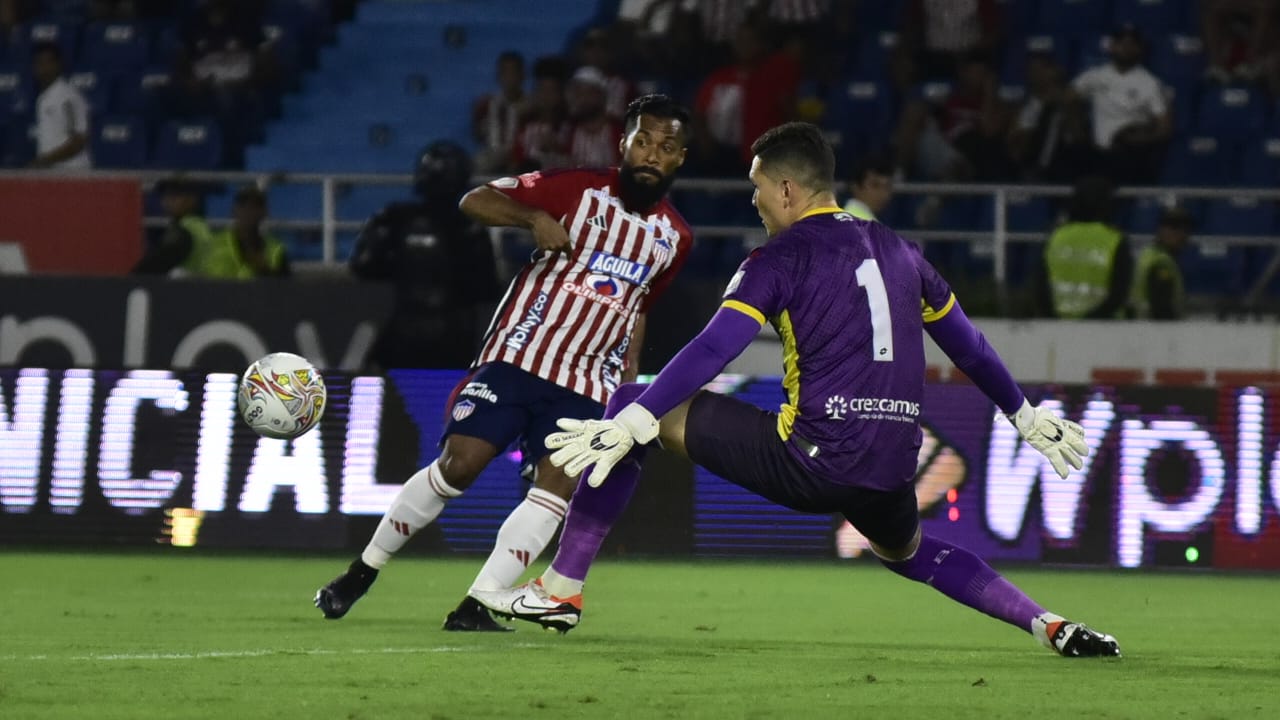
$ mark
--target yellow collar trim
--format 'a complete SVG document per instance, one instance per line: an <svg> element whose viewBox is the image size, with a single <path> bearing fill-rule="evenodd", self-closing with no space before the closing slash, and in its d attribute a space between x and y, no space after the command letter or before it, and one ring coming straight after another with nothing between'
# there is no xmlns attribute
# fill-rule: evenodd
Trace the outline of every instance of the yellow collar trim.
<svg viewBox="0 0 1280 720"><path fill-rule="evenodd" d="M839 213L844 212L843 208L831 206L832 207L822 207L811 209L800 216L797 220L802 220L815 215Z"/></svg>

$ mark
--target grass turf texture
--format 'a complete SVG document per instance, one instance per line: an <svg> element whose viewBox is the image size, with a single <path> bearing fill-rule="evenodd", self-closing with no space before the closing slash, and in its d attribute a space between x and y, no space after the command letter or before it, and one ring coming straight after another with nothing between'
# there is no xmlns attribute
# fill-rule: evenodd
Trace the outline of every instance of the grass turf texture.
<svg viewBox="0 0 1280 720"><path fill-rule="evenodd" d="M887 718L1280 718L1280 663L1271 629L1280 582L1266 577L1015 570L1008 575L1051 608L1117 635L1126 656L1119 660L1065 660L1041 648L1028 636L870 564L703 562L692 563L602 562L592 574L583 625L565 637L522 622L508 635L444 633L439 622L461 597L480 560L395 560L364 600L343 621L325 621L311 605L313 591L345 567L346 560L161 554L32 554L0 553L0 718L32 720L47 718L459 718L821 718L858 713Z"/></svg>

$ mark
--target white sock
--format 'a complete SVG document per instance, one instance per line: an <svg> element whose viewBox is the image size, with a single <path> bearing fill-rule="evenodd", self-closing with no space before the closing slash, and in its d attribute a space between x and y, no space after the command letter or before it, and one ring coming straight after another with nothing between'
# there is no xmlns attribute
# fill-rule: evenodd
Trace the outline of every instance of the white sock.
<svg viewBox="0 0 1280 720"><path fill-rule="evenodd" d="M399 492L380 522L370 542L363 552L361 558L364 563L379 570L406 544L410 537L430 523L440 514L448 500L460 495L462 491L456 489L447 484L439 470L437 461L433 461L429 466L413 474Z"/></svg>
<svg viewBox="0 0 1280 720"><path fill-rule="evenodd" d="M1048 635L1047 626L1053 623L1065 620L1065 618L1049 612L1045 612L1033 619L1031 625L1031 631L1033 635L1041 644L1050 649L1054 649L1051 640Z"/></svg>
<svg viewBox="0 0 1280 720"><path fill-rule="evenodd" d="M470 591L493 591L512 587L529 566L547 546L563 519L567 509L567 502L552 493L533 487L528 493L525 500L512 511L499 530L493 550L471 586Z"/></svg>
<svg viewBox="0 0 1280 720"><path fill-rule="evenodd" d="M550 596L561 598L569 598L581 594L584 585L583 581L569 578L561 575L549 567L542 575L540 579L544 588Z"/></svg>

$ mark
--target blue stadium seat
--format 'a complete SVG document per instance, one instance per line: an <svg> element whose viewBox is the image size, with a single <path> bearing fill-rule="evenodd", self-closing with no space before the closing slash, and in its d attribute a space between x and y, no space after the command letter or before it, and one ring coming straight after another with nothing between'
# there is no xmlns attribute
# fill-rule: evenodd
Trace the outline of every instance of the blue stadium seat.
<svg viewBox="0 0 1280 720"><path fill-rule="evenodd" d="M219 168L222 156L222 133L214 119L184 121L169 121L160 129L152 157L152 165L158 168L195 170Z"/></svg>
<svg viewBox="0 0 1280 720"><path fill-rule="evenodd" d="M1184 138L1175 138L1169 146L1161 179L1163 183L1184 186L1211 186L1223 184L1230 169L1229 165L1231 153L1214 137L1193 136Z"/></svg>
<svg viewBox="0 0 1280 720"><path fill-rule="evenodd" d="M56 44L62 53L63 67L73 67L76 63L76 51L78 43L78 26L70 23L38 21L17 29L11 36L12 40L9 51L10 57L22 64L28 63L33 46L39 43L48 42Z"/></svg>
<svg viewBox="0 0 1280 720"><path fill-rule="evenodd" d="M1215 235L1268 235L1273 232L1276 219L1276 207L1275 202L1240 196L1224 199L1214 199L1205 201L1204 221L1199 229L1206 234Z"/></svg>
<svg viewBox="0 0 1280 720"><path fill-rule="evenodd" d="M0 66L0 120L13 116L27 115L31 111L34 99L29 74L22 72L17 69L7 69Z"/></svg>
<svg viewBox="0 0 1280 720"><path fill-rule="evenodd" d="M863 36L859 38L852 73L853 77L862 80L876 82L884 82L888 76L889 60L898 42L898 35L894 32L884 31Z"/></svg>
<svg viewBox="0 0 1280 720"><path fill-rule="evenodd" d="M83 68L67 74L67 81L81 92L88 104L91 114L95 115L106 112L112 105L111 101L113 84L112 78L93 68Z"/></svg>
<svg viewBox="0 0 1280 720"><path fill-rule="evenodd" d="M1110 36L1105 32L1090 31L1080 35L1075 39L1076 55L1075 59L1074 72L1069 71L1073 68L1069 67L1068 78L1072 77L1080 72L1109 62L1110 56Z"/></svg>
<svg viewBox="0 0 1280 720"><path fill-rule="evenodd" d="M8 123L0 124L4 134L0 139L0 166L9 167L22 167L28 164L35 156L35 144L29 132L31 121L30 116L10 116Z"/></svg>
<svg viewBox="0 0 1280 720"><path fill-rule="evenodd" d="M336 214L339 220L353 220L364 221L392 202L413 200L411 188L397 185L355 185L337 193L336 201Z"/></svg>
<svg viewBox="0 0 1280 720"><path fill-rule="evenodd" d="M139 114L151 122L158 121L165 112L165 96L172 84L172 73L168 68L150 67L138 73L127 73L116 79L112 108L115 113Z"/></svg>
<svg viewBox="0 0 1280 720"><path fill-rule="evenodd" d="M1006 227L1009 232L1047 232L1053 225L1053 207L1049 198L1031 196L1018 193L1009 193L1006 200ZM994 229L994 202L989 198L980 198L979 227L983 229Z"/></svg>
<svg viewBox="0 0 1280 720"><path fill-rule="evenodd" d="M1123 23L1131 23L1142 29L1147 38L1152 39L1174 31L1191 31L1190 15L1187 11L1188 2L1184 0L1114 0L1111 17L1112 24L1117 26Z"/></svg>
<svg viewBox="0 0 1280 720"><path fill-rule="evenodd" d="M857 5L857 23L860 31L868 30L874 33L885 31L898 31L902 26L906 4L901 0L878 0L874 2L862 2Z"/></svg>
<svg viewBox="0 0 1280 720"><path fill-rule="evenodd" d="M1213 294L1223 296L1240 296L1245 290L1245 276L1248 269L1245 264L1246 253L1240 248L1231 248L1210 240L1201 239L1193 243L1179 258L1187 293L1196 294Z"/></svg>
<svg viewBox="0 0 1280 720"><path fill-rule="evenodd" d="M825 112L821 124L825 129L839 133L844 142L855 136L882 138L891 130L893 119L893 104L887 84L870 81L857 80L846 84L833 86L827 98Z"/></svg>
<svg viewBox="0 0 1280 720"><path fill-rule="evenodd" d="M1037 19L1040 32L1079 33L1083 31L1102 31L1107 29L1110 21L1110 0L1040 0L1038 10Z"/></svg>
<svg viewBox="0 0 1280 720"><path fill-rule="evenodd" d="M1262 131L1266 120L1264 99L1261 91L1245 87L1205 87L1200 93L1196 127L1199 133L1225 139L1233 139L1258 136Z"/></svg>
<svg viewBox="0 0 1280 720"><path fill-rule="evenodd" d="M1149 39L1148 66L1152 73L1163 82L1180 90L1189 89L1197 82L1205 67L1204 49L1202 40L1194 35L1159 35Z"/></svg>
<svg viewBox="0 0 1280 720"><path fill-rule="evenodd" d="M263 34L270 44L271 53L276 62L282 86L288 89L297 89L300 78L302 65L302 51L300 46L298 33L296 29L287 24L265 23L262 27Z"/></svg>
<svg viewBox="0 0 1280 720"><path fill-rule="evenodd" d="M1265 137L1258 139L1252 139L1243 144L1238 165L1239 172L1238 179L1240 184L1258 187L1275 187L1280 185L1280 137Z"/></svg>
<svg viewBox="0 0 1280 720"><path fill-rule="evenodd" d="M991 202L987 198L968 196L944 196L935 226L937 230L968 231L987 230L991 229L991 215L989 211L984 218L984 206L990 207Z"/></svg>
<svg viewBox="0 0 1280 720"><path fill-rule="evenodd" d="M87 67L92 67L100 71L116 72L140 70L147 63L150 56L150 34L146 25L139 23L111 22L90 24L84 31L80 63Z"/></svg>
<svg viewBox="0 0 1280 720"><path fill-rule="evenodd" d="M1034 31L1038 3L1025 0L997 0L1006 37L1017 38L1022 37Z"/></svg>
<svg viewBox="0 0 1280 720"><path fill-rule="evenodd" d="M146 154L148 141L146 128L142 121L134 117L121 116L117 117L105 117L94 124L91 143L94 166L105 168L142 168L146 166Z"/></svg>
<svg viewBox="0 0 1280 720"><path fill-rule="evenodd" d="M1149 197L1140 197L1132 200L1129 204L1127 220L1122 227L1126 232L1134 234L1149 234L1155 231L1159 220L1166 206L1161 200Z"/></svg>
<svg viewBox="0 0 1280 720"><path fill-rule="evenodd" d="M270 186L267 190L271 217L284 220L314 220L320 217L322 212L322 198L320 185L315 184L284 184Z"/></svg>
<svg viewBox="0 0 1280 720"><path fill-rule="evenodd" d="M1048 53L1063 67L1069 78L1076 65L1076 50L1074 38L1067 35L1036 34L1027 36L1023 42L1012 41L1006 46L1001 71L1001 81L1005 84L1022 84L1026 79L1027 56L1034 53Z"/></svg>

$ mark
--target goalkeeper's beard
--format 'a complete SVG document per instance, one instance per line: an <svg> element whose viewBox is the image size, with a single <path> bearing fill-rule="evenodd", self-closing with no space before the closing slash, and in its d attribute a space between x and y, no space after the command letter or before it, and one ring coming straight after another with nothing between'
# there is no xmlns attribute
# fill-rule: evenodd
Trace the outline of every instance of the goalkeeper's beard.
<svg viewBox="0 0 1280 720"><path fill-rule="evenodd" d="M666 194L675 180L674 174L660 176L657 171L646 168L642 169L630 166L624 166L620 168L619 182L619 194L625 206L630 210L635 212L647 210L660 201ZM640 180L638 175L642 173L648 174L652 177L658 176L656 182L648 183Z"/></svg>

